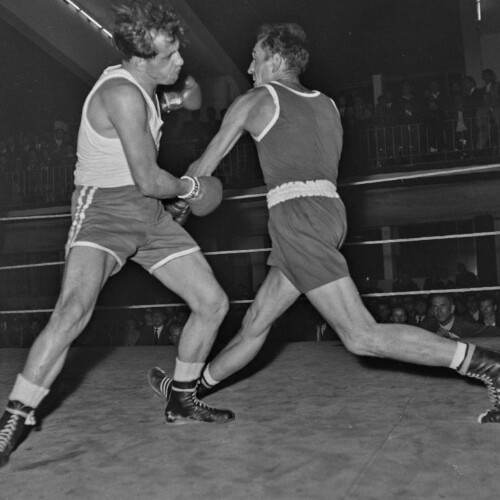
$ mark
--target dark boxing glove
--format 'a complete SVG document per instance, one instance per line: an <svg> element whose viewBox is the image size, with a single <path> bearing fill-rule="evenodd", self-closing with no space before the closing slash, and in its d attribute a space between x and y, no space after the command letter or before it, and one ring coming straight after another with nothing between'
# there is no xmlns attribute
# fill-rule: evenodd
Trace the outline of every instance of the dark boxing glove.
<svg viewBox="0 0 500 500"><path fill-rule="evenodd" d="M182 90L165 92L160 97L160 104L163 112L168 112L182 108L189 110L197 110L201 108L202 100L202 96L200 87L196 81L192 76L188 76L184 82Z"/></svg>
<svg viewBox="0 0 500 500"><path fill-rule="evenodd" d="M183 200L177 200L174 202L169 204L165 206L166 211L172 215L173 220L181 225L184 225L188 218L191 211L191 209L187 202Z"/></svg>
<svg viewBox="0 0 500 500"><path fill-rule="evenodd" d="M182 179L189 179L193 185L187 194L178 196L180 199L185 201L189 206L193 214L197 216L204 216L209 214L215 210L221 203L223 196L223 189L221 181L218 178L210 176L203 176L197 177L183 176Z"/></svg>

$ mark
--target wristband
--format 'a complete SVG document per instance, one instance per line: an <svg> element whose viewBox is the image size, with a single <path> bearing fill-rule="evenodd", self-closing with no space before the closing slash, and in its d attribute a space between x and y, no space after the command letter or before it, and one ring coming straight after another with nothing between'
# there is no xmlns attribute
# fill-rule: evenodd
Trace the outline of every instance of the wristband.
<svg viewBox="0 0 500 500"><path fill-rule="evenodd" d="M189 200L199 195L200 189L200 185L199 180L195 177L187 176L183 176L182 175L181 180L185 179L189 179L190 180L192 184L190 189L187 194L182 195L178 195L178 198L185 200Z"/></svg>

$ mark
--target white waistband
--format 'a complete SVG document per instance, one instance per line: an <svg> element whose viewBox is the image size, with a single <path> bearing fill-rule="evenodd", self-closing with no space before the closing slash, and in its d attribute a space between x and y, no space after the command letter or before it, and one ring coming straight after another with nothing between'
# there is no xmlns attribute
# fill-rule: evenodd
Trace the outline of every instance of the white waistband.
<svg viewBox="0 0 500 500"><path fill-rule="evenodd" d="M267 201L268 209L275 205L294 198L312 196L319 196L333 198L339 198L336 187L333 183L327 180L317 180L313 181L299 181L286 183L274 188L267 193Z"/></svg>

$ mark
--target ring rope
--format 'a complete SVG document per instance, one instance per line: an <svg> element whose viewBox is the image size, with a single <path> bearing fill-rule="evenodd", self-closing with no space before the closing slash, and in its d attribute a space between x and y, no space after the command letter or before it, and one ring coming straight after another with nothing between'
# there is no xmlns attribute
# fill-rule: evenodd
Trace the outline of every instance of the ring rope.
<svg viewBox="0 0 500 500"><path fill-rule="evenodd" d="M487 287L456 288L444 289L423 290L404 292L387 292L360 294L360 296L369 298L374 297L402 296L411 295L429 295L437 293L460 293L488 291L500 290L500 286L491 286ZM114 306L97 306L93 310L116 310L120 309L129 310L156 308L187 307L187 303L181 302L182 303L152 304L135 305L129 306L120 305ZM53 307L46 309L18 310L12 310L0 311L0 315L26 314L43 313L50 313L54 311ZM251 304L255 299L241 299L228 301L231 304Z"/></svg>
<svg viewBox="0 0 500 500"><path fill-rule="evenodd" d="M485 165L478 165L442 170L422 171L394 176L393 174L379 175L376 177L360 180L339 181L339 187L345 187L383 183L389 183L395 181L402 181L410 179L440 177L451 176L457 174L467 174L479 172L497 171L500 170L500 163ZM0 217L0 222L31 220L46 218L59 218L68 217L72 214L65 214L42 215L30 216ZM259 191L257 192L239 195L235 195L225 196L223 201L229 201L265 197L267 193L265 187L254 188Z"/></svg>
<svg viewBox="0 0 500 500"><path fill-rule="evenodd" d="M383 297L387 296L410 295L428 295L438 293L463 293L474 292L491 291L500 290L500 286L488 286L486 287L456 288L437 289L425 290L410 291L400 292L383 292L360 294L363 297Z"/></svg>
<svg viewBox="0 0 500 500"><path fill-rule="evenodd" d="M369 240L361 242L346 242L343 246L356 246L381 244L404 243L423 241L454 239L468 238L488 236L495 236L500 235L500 230L498 231L479 232L469 233L462 233L447 235L409 238L400 238L377 240ZM254 249L230 250L214 251L204 252L205 256L225 255L251 253L270 252L273 248L256 248ZM47 266L64 265L66 261L54 261L54 262L0 266L0 271L18 269Z"/></svg>
<svg viewBox="0 0 500 500"><path fill-rule="evenodd" d="M60 218L66 218L71 216L71 214L69 213L65 213L63 214L48 214L42 215L24 216L4 217L0 218L0 222L20 221L27 220L47 219Z"/></svg>
<svg viewBox="0 0 500 500"><path fill-rule="evenodd" d="M107 310L130 309L132 310L137 309L160 308L179 307L187 307L187 305L184 301L180 303L156 304L149 304L126 306L121 305L113 306L96 306L93 310ZM12 310L0 311L0 315L5 314L21 314L44 313L50 313L54 311L53 307L46 309L18 310ZM234 300L230 301L230 304L249 304L253 302L253 299L241 299L239 300Z"/></svg>

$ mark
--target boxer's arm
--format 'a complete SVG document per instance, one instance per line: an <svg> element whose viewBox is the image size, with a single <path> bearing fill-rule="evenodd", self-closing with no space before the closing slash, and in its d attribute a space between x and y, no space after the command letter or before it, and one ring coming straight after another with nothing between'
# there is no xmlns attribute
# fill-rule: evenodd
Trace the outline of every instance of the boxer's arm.
<svg viewBox="0 0 500 500"><path fill-rule="evenodd" d="M102 89L101 98L108 119L115 130L122 144L133 178L141 193L147 196L157 198L172 198L187 193L191 187L189 180L182 180L159 168L157 161L157 150L149 128L147 106L141 93L134 85L127 82L119 82Z"/></svg>
<svg viewBox="0 0 500 500"><path fill-rule="evenodd" d="M186 174L194 176L211 175L223 158L227 155L244 132L257 136L262 132L272 119L274 115L275 105L267 89L262 88L252 90L236 99L231 105L224 116L220 129L211 141L200 158L190 165Z"/></svg>

